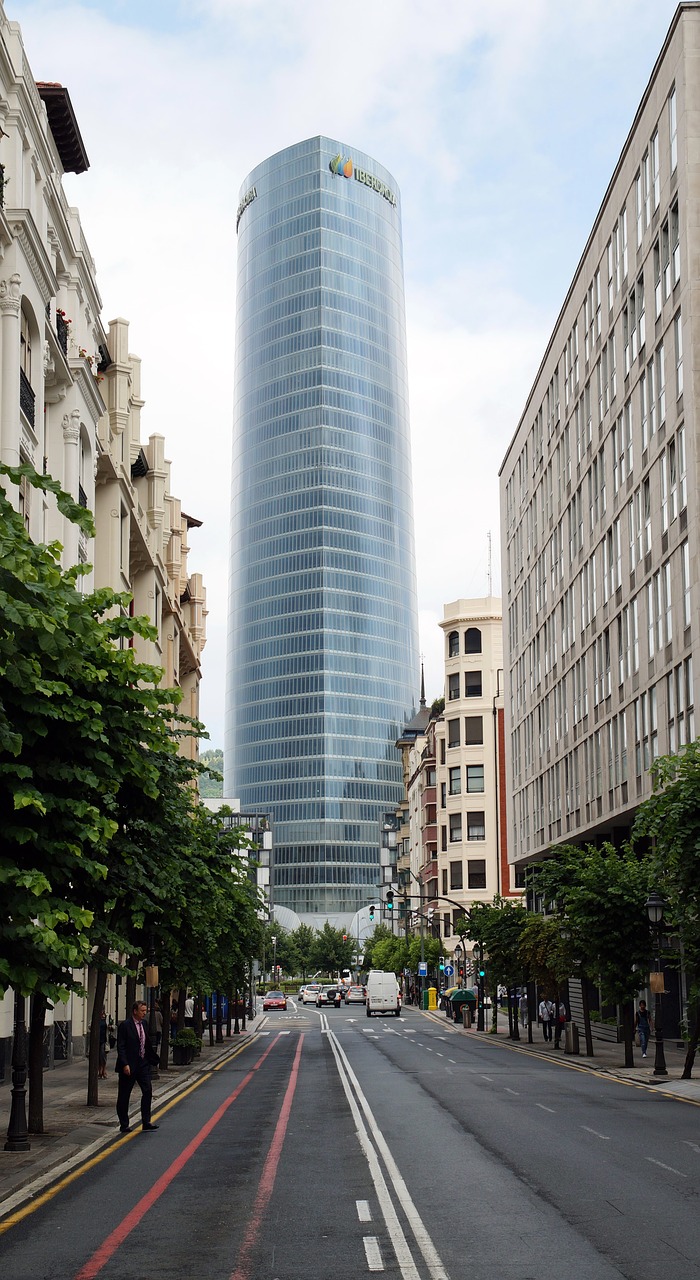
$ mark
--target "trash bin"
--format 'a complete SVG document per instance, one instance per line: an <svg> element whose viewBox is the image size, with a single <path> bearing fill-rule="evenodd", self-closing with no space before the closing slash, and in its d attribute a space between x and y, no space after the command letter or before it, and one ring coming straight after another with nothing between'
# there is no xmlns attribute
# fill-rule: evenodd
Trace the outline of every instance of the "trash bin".
<svg viewBox="0 0 700 1280"><path fill-rule="evenodd" d="M574 1022L567 1022L565 1032L565 1053L575 1055L579 1055L579 1033L577 1024Z"/></svg>
<svg viewBox="0 0 700 1280"><path fill-rule="evenodd" d="M472 1024L472 1008L470 1004L466 1003L462 1007L462 1024L464 1029L470 1029Z"/></svg>
<svg viewBox="0 0 700 1280"><path fill-rule="evenodd" d="M422 1010L429 1010L429 994L426 988L422 993Z"/></svg>

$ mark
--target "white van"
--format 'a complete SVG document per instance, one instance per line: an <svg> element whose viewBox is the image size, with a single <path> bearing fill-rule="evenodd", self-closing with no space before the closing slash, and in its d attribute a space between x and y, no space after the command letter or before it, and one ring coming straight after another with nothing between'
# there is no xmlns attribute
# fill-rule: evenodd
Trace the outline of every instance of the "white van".
<svg viewBox="0 0 700 1280"><path fill-rule="evenodd" d="M374 1013L392 1014L398 1017L401 1012L399 989L397 981L394 973L379 971L370 971L367 981L366 1014L368 1018Z"/></svg>

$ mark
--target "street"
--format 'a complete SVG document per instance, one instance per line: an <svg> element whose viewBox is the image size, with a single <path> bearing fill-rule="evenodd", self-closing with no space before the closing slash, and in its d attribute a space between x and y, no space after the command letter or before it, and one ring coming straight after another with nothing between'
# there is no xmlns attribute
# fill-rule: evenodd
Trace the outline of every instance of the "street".
<svg viewBox="0 0 700 1280"><path fill-rule="evenodd" d="M291 1005L288 1012L271 1013L254 1039L237 1049L199 1085L157 1112L158 1133L135 1131L116 1140L87 1166L42 1194L25 1210L0 1222L0 1273L5 1280L160 1280L166 1278L229 1280L356 1279L373 1271L408 1280L456 1280L468 1273L479 1280L549 1280L567 1270L579 1280L654 1280L672 1268L685 1277L700 1277L700 1115L696 1106L602 1076L564 1060L553 1062L520 1052L504 1039L478 1039L409 1008L398 1018L366 1018L363 1006L320 1011Z"/></svg>

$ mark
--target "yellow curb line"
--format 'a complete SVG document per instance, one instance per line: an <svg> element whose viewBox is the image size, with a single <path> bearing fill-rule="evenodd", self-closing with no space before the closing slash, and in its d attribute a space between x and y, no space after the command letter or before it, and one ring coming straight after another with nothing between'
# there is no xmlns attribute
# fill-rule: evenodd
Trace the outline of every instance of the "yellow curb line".
<svg viewBox="0 0 700 1280"><path fill-rule="evenodd" d="M136 1136L136 1130L111 1142L104 1150L85 1162L26 1205L0 1223L0 1236L52 1199L60 1192ZM164 1115L175 1105L197 1089L217 1071L245 1050L257 1036L257 1032L253 1032L248 1039L223 1057L220 1062L210 1068L197 1080L172 1098L164 1105L156 1110L154 1118Z"/></svg>

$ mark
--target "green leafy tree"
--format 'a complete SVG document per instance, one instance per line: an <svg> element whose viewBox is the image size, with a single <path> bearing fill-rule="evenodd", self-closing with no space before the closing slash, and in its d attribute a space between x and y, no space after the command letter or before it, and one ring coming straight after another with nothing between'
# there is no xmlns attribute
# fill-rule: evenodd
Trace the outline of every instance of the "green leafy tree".
<svg viewBox="0 0 700 1280"><path fill-rule="evenodd" d="M682 962L686 972L689 1001L689 1042L682 1078L691 1078L700 1027L700 742L694 740L678 754L660 758L651 767L654 794L638 808L633 834L635 845L649 848L650 883L666 900L666 917L680 938Z"/></svg>
<svg viewBox="0 0 700 1280"><path fill-rule="evenodd" d="M353 940L349 935L344 939L342 930L333 928L327 920L322 929L316 932L311 950L311 962L315 968L331 974L351 966L354 952Z"/></svg>
<svg viewBox="0 0 700 1280"><path fill-rule="evenodd" d="M315 932L311 926L301 923L290 935L290 942L296 958L294 972L299 974L304 981L307 977L310 970L312 952Z"/></svg>
<svg viewBox="0 0 700 1280"><path fill-rule="evenodd" d="M651 951L651 939L645 904L649 886L649 867L628 845L619 850L606 842L599 848L589 845L582 849L575 846L556 845L552 859L538 865L533 875L536 890L542 893L546 902L557 904L565 915L582 973L601 987L604 1001L621 1005L625 1040L625 1064L633 1066L633 1001L646 979Z"/></svg>
<svg viewBox="0 0 700 1280"><path fill-rule="evenodd" d="M223 780L224 758L222 749L212 749L200 753L200 762L204 767L204 771L200 774L198 785L199 793L202 798L223 798Z"/></svg>
<svg viewBox="0 0 700 1280"><path fill-rule="evenodd" d="M562 938L559 921L532 913L527 915L520 934L518 945L519 958L527 975L549 999L555 999L561 984L568 978L572 971L571 949Z"/></svg>
<svg viewBox="0 0 700 1280"><path fill-rule="evenodd" d="M381 969L381 965L376 963L375 954L375 950L384 940L391 939L393 936L391 931L387 925L378 922L371 934L366 937L363 944L363 971L368 972L373 969Z"/></svg>

